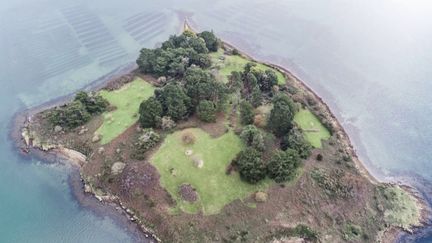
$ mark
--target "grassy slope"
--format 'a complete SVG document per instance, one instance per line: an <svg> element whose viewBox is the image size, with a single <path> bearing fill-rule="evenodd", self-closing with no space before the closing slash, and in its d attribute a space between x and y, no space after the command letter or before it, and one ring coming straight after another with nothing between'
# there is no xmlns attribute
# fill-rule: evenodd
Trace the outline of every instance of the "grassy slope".
<svg viewBox="0 0 432 243"><path fill-rule="evenodd" d="M331 136L328 130L322 125L317 117L308 110L304 109L303 109L296 113L294 120L304 132L306 140L310 142L313 147L317 148L321 148L322 145L321 142L322 139L327 139ZM308 129L316 130L318 131L307 131Z"/></svg>
<svg viewBox="0 0 432 243"><path fill-rule="evenodd" d="M104 90L99 93L110 102L109 103L117 108L113 111L104 113L104 121L100 128L96 132L102 135L101 144L106 144L119 135L137 121L138 117L137 115L140 103L146 99L153 95L154 87L150 84L139 78L136 78L132 83L127 84L118 90L112 91L108 91Z"/></svg>
<svg viewBox="0 0 432 243"><path fill-rule="evenodd" d="M228 203L236 199L241 199L246 197L257 190L264 189L269 185L270 181L266 180L258 185L251 185L245 182L241 181L237 173L226 175L226 168L231 161L241 149L243 145L238 137L231 131L216 139L212 138L201 129L191 128L168 135L160 148L155 155L151 158L151 162L155 165L161 175L161 185L166 188L177 202L177 208L189 213L195 213L201 210L207 215L217 213ZM184 183L190 184L195 188L199 195L199 199L194 203L190 203L182 200L178 192L178 187ZM192 145L184 145L181 140L182 132L189 131L195 135L197 141ZM196 156L204 161L204 166L201 168L194 167L192 159L193 156ZM193 155L189 156L184 154L187 149L193 150ZM174 173L171 172L173 168Z"/></svg>
<svg viewBox="0 0 432 243"><path fill-rule="evenodd" d="M214 65L220 67L219 72L218 72L223 82L228 82L228 77L232 71L243 71L244 66L250 61L243 57L238 55L224 55L221 48L217 53L211 53L212 60ZM275 71L278 79L278 84L283 85L286 81L284 75L278 71L273 69ZM260 70L272 69L272 68L268 67L261 63L255 63L257 64L256 68ZM226 60L220 60L219 57L224 56Z"/></svg>

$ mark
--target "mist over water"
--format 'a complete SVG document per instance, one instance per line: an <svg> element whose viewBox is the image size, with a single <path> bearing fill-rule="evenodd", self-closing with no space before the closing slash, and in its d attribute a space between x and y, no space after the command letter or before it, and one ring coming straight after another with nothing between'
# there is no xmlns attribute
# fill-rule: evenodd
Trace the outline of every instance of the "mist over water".
<svg viewBox="0 0 432 243"><path fill-rule="evenodd" d="M432 2L424 0L350 1L305 1L229 0L209 1L197 0L175 1L166 0L158 1L126 0L122 1L46 0L21 0L12 2L0 1L0 102L0 160L2 167L0 171L0 242L75 242L79 241L114 242L134 240L109 218L102 218L79 206L71 194L67 182L68 168L21 160L7 141L8 125L16 110L40 104L56 97L68 94L121 66L134 62L141 47L152 47L180 29L181 16L188 16L192 24L201 30L212 29L225 40L257 57L286 67L298 75L327 102L347 129L362 159L375 175L383 179L402 174L418 180L418 174L429 182L432 178L432 112L430 91L432 86ZM421 188L427 197L431 198L430 188ZM432 238L424 237L418 242L430 242Z"/></svg>

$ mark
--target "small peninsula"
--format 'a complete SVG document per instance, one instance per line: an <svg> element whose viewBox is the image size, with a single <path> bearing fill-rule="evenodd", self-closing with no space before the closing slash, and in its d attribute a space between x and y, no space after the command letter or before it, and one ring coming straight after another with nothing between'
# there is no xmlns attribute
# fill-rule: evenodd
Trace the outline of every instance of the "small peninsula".
<svg viewBox="0 0 432 243"><path fill-rule="evenodd" d="M258 62L217 37L210 30L196 33L186 26L182 34L172 36L157 48L151 49L143 48L137 60L138 69L110 80L102 87L89 92L80 91L60 105L32 111L22 126L23 150L31 153L35 149L65 156L79 168L85 191L103 202L114 202L129 215L130 221L137 224L156 241L169 242L391 242L397 230L409 230L421 224L423 210L418 199L402 187L378 182L368 174L358 159L347 135L326 104L298 79L283 68L267 63Z"/></svg>

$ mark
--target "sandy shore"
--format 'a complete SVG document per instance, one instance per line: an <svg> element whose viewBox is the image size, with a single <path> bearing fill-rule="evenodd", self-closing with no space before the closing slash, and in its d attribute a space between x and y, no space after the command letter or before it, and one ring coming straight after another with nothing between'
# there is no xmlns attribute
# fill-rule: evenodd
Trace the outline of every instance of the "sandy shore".
<svg viewBox="0 0 432 243"><path fill-rule="evenodd" d="M71 99L73 94L67 96L61 97L36 107L19 112L16 116L11 126L11 137L21 151L23 156L28 156L29 151L34 157L50 163L56 163L68 161L72 162L74 168L71 174L69 183L72 189L74 196L83 207L90 209L98 215L111 217L122 226L126 226L127 230L140 242L151 242L155 240L148 231L144 230L142 226L134 222L131 217L118 201L114 200L97 200L92 194L84 192L84 186L79 170L80 166L85 162L85 156L75 151L63 148L58 148L48 151L43 151L27 146L22 136L21 131L32 115L47 109L67 102ZM372 183L376 184L382 182L373 176L366 167L360 160L354 147L345 129L339 122L336 117L322 98L318 95L304 82L287 69L283 67L266 62L262 62L252 56L245 53L233 45L224 41L224 45L228 47L239 50L241 55L253 60L263 63L268 66L276 69L288 76L293 82L296 87L305 91L316 98L328 119L332 124L337 137L352 157L358 171ZM136 66L131 64L123 67L93 82L82 90L97 90L101 88L109 81L119 76L127 74L135 70ZM423 202L423 198L416 192L415 188L408 187L403 188L416 197L421 211L421 217L420 222L424 223L429 216L429 210L426 203ZM397 240L402 231L398 228L391 228L382 234L384 242L392 242ZM193 30L195 29L186 21L181 30L188 29Z"/></svg>

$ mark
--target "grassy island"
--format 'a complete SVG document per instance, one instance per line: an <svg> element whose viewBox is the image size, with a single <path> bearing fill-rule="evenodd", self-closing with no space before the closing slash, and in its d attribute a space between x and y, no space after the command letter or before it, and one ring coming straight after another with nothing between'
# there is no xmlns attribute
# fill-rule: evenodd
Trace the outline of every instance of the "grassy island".
<svg viewBox="0 0 432 243"><path fill-rule="evenodd" d="M209 31L198 33L187 30L179 35L174 35L155 49L143 48L137 60L138 70L109 81L102 89L91 92L79 92L65 104L36 113L22 132L29 146L65 154L72 159L78 160L86 191L101 199L121 204L133 221L165 242L378 242L389 228L409 228L418 224L421 212L415 199L400 187L373 182L357 169L358 160L342 128L319 98L290 73L270 64L260 63L241 53L233 47L224 43Z"/></svg>

